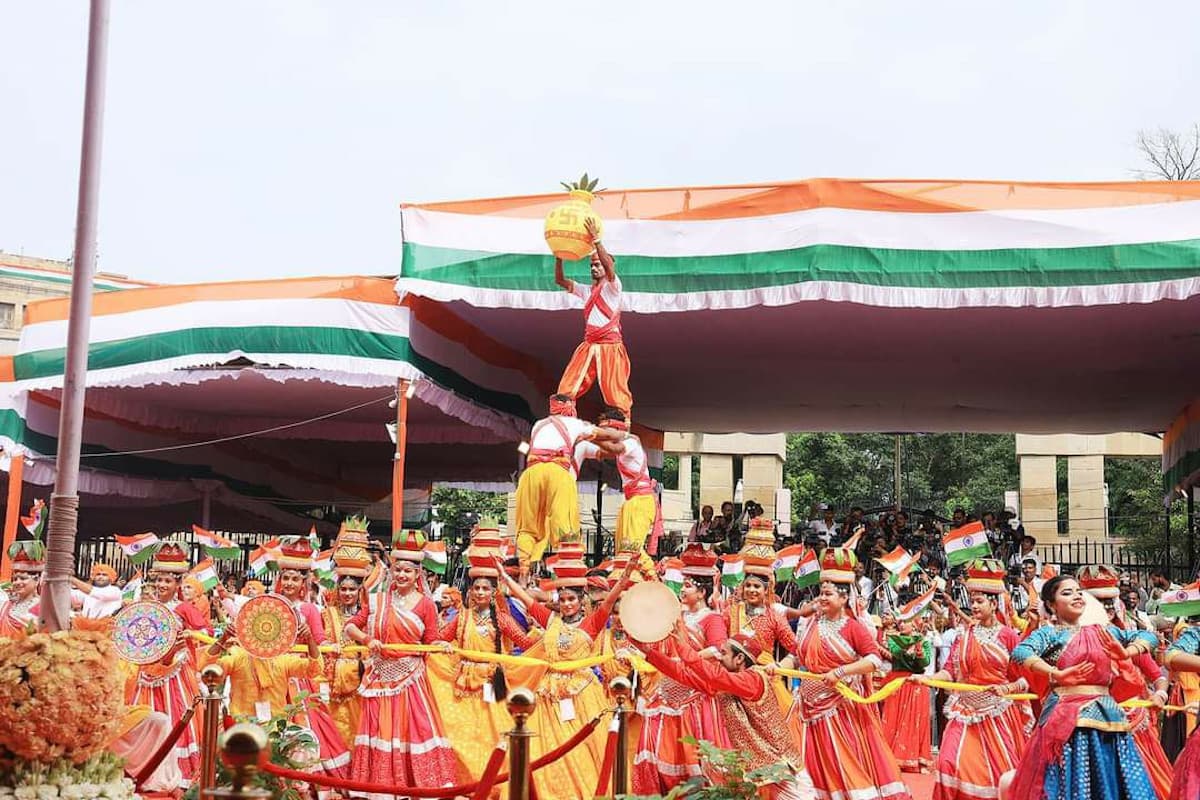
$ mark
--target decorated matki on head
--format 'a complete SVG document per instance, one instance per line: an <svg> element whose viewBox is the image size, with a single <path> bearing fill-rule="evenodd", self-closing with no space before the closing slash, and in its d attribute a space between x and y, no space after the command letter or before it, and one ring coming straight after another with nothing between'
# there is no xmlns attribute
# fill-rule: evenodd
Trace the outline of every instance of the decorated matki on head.
<svg viewBox="0 0 1200 800"><path fill-rule="evenodd" d="M152 559L151 571L157 573L165 573L179 575L183 575L189 572L191 568L187 552L187 546L174 539L164 541L158 545Z"/></svg>
<svg viewBox="0 0 1200 800"><path fill-rule="evenodd" d="M841 585L852 585L856 583L855 567L858 563L857 556L853 550L843 547L827 547L822 551L820 579L823 582L830 582Z"/></svg>
<svg viewBox="0 0 1200 800"><path fill-rule="evenodd" d="M420 530L402 529L393 535L391 558L411 562L421 564L424 560L424 551L426 543L426 536Z"/></svg>
<svg viewBox="0 0 1200 800"><path fill-rule="evenodd" d="M466 555L469 565L469 577L473 579L479 577L498 578L498 570L495 562L500 556L502 539L498 523L493 519L488 518L480 521L473 532L471 538L471 542L466 551Z"/></svg>
<svg viewBox="0 0 1200 800"><path fill-rule="evenodd" d="M304 572L310 571L313 567L313 559L314 551L311 543L306 537L290 537L282 541L276 559L276 563L280 571L287 570L292 570Z"/></svg>
<svg viewBox="0 0 1200 800"><path fill-rule="evenodd" d="M996 559L977 559L968 563L966 569L966 587L968 591L976 591L989 594L1000 594L1005 591L1004 582L1006 575L1006 571L1002 562Z"/></svg>
<svg viewBox="0 0 1200 800"><path fill-rule="evenodd" d="M688 545L679 557L683 565L681 571L684 576L703 577L711 580L716 578L718 572L717 567L718 555L702 543L696 542Z"/></svg>
<svg viewBox="0 0 1200 800"><path fill-rule="evenodd" d="M777 557L774 545L774 525L772 520L760 516L751 520L744 544L738 555L742 557L744 573L754 575L770 580L774 579L774 567Z"/></svg>
<svg viewBox="0 0 1200 800"><path fill-rule="evenodd" d="M1113 568L1107 565L1087 565L1080 568L1077 573L1077 578L1080 586L1094 597L1100 600L1110 600L1119 596L1119 575Z"/></svg>
<svg viewBox="0 0 1200 800"><path fill-rule="evenodd" d="M367 576L371 567L368 532L369 520L365 516L346 518L341 524L333 549L332 558L335 575L362 578Z"/></svg>

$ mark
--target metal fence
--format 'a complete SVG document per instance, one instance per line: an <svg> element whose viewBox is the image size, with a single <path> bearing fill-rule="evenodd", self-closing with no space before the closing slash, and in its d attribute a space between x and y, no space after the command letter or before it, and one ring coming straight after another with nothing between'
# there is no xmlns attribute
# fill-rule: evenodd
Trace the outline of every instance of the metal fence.
<svg viewBox="0 0 1200 800"><path fill-rule="evenodd" d="M113 567L120 578L128 579L141 568L143 572L148 571L149 563L140 566L130 561L112 535L94 538L77 540L75 554L77 575L88 576L94 563L104 563ZM275 534L256 532L229 532L221 531L221 535L238 544L242 552L240 558L227 561L214 562L215 569L222 579L230 574L245 575L248 570L250 553L272 538L278 538ZM202 561L205 556L192 531L170 534L169 539L187 542L190 548L189 556L192 564Z"/></svg>

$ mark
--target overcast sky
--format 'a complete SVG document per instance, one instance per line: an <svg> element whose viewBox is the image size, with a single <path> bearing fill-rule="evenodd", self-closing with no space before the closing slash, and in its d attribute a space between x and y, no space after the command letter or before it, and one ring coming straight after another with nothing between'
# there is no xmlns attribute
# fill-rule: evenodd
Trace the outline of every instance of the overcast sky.
<svg viewBox="0 0 1200 800"><path fill-rule="evenodd" d="M755 182L822 176L1122 180L1139 163L1132 144L1138 128L1183 127L1200 118L1200 3L1058 2L627 2L583 3L299 0L216 2L113 0L99 247L101 268L152 281L181 282L339 273L392 274L398 270L400 202L542 192L587 169L613 188ZM0 0L0 250L65 259L72 247L84 74L87 4L81 0Z"/></svg>

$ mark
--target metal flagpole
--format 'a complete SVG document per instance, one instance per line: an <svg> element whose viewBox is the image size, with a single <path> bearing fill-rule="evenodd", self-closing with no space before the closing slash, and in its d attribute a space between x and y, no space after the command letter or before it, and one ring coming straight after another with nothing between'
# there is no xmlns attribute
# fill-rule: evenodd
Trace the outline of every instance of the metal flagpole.
<svg viewBox="0 0 1200 800"><path fill-rule="evenodd" d="M86 83L76 221L63 390L59 424L55 485L51 500L45 576L41 597L41 619L46 629L51 632L68 629L70 622L70 579L74 573L74 549L77 530L78 484L93 282L95 263L109 13L110 0L91 0L90 5Z"/></svg>

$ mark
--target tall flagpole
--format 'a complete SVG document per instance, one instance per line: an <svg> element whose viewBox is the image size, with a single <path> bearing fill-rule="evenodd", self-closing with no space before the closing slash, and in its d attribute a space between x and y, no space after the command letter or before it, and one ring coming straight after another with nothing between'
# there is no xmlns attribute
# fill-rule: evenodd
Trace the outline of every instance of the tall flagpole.
<svg viewBox="0 0 1200 800"><path fill-rule="evenodd" d="M55 482L46 541L47 548L45 576L41 597L41 620L46 629L51 632L68 629L70 624L70 579L74 574L74 553L79 502L78 483L96 245L109 13L109 0L90 0L87 65L80 166L63 392L59 424Z"/></svg>

